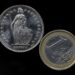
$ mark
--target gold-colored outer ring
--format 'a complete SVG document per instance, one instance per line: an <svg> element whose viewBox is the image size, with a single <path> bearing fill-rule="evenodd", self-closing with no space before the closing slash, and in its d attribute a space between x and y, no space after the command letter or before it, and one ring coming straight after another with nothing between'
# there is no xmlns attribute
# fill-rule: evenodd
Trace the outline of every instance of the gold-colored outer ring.
<svg viewBox="0 0 75 75"><path fill-rule="evenodd" d="M51 62L47 57L45 53L45 49L46 43L52 36L59 35L63 35L67 37L69 39L70 39L73 44L74 49L75 49L75 36L70 32L65 30L57 29L59 30L54 30L46 34L43 38L40 43L39 50L40 57L45 65L46 65L50 68L56 70L60 70L58 71L63 70L70 68L73 64L74 66L75 60L75 50L74 50L74 54L73 55L69 61L63 64L56 64Z"/></svg>

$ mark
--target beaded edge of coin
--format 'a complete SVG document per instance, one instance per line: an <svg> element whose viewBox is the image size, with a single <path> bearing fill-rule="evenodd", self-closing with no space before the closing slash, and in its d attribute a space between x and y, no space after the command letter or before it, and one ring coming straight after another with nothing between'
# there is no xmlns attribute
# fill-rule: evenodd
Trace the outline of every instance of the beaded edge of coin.
<svg viewBox="0 0 75 75"><path fill-rule="evenodd" d="M39 46L39 55L40 55L40 57L44 64L45 64L46 66L54 70L58 70L58 71L65 70L71 67L71 66L73 66L75 62L75 55L72 56L71 60L69 60L67 63L64 63L64 64L55 64L50 61L47 57L45 53L45 46L48 39L49 39L50 36L50 34L52 34L57 32L60 32L63 33L63 36L65 34L69 36L71 36L69 38L73 38L71 40L74 46L75 46L75 42L74 42L75 41L75 36L70 32L66 30L63 30L63 29L54 30L46 34L42 39L40 43L40 46ZM59 34L60 35L60 34ZM45 44L44 43L45 43ZM75 47L74 48L75 48Z"/></svg>

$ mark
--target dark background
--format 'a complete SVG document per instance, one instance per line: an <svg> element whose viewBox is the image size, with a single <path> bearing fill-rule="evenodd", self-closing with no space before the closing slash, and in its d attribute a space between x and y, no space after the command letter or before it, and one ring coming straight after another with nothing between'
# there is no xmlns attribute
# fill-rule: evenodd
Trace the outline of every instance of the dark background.
<svg viewBox="0 0 75 75"><path fill-rule="evenodd" d="M74 14L74 12L75 14L74 9L75 11L74 6L72 1L72 5L71 2L61 2L57 1L59 2L55 1L57 2L54 1L52 2L48 0L4 0L6 1L0 0L0 14L6 9L11 6L14 5L22 4L31 6L32 7L38 11L43 19L44 23L45 29L44 35L50 31L56 29L64 29L69 31L73 33L74 34L75 34L74 29L75 31L74 24L75 26L74 19L75 19ZM71 75L75 74L75 65L69 69L62 71L56 71L51 69L44 65L40 58L39 53L39 45L32 50L28 52L24 53L15 53L7 49L0 43L0 75L21 75L36 74L55 75L53 74L58 75L64 75L73 74Z"/></svg>

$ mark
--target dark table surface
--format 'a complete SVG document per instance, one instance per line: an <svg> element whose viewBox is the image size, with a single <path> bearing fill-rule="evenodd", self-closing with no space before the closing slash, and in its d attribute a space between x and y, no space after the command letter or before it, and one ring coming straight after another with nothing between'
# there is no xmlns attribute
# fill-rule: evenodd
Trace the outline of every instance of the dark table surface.
<svg viewBox="0 0 75 75"><path fill-rule="evenodd" d="M72 3L72 6L70 2L70 4L65 2L51 2L48 0L4 0L6 1L1 0L0 3L0 14L6 9L9 7L13 5L21 4L28 5L32 7L37 10L43 19L44 23L45 29L44 35L50 31L52 30L59 29L64 29L69 31L73 33L74 34L75 34L75 30L74 25L75 25L74 20L74 10L73 6L74 7ZM39 53L39 45L32 50L28 52L24 53L15 53L7 49L0 43L0 75L18 75L18 72L21 75L36 74L55 75L53 74L58 75L64 75L73 74L71 75L75 74L75 65L69 69L64 71L57 71L50 69L46 66L43 63L40 58Z"/></svg>

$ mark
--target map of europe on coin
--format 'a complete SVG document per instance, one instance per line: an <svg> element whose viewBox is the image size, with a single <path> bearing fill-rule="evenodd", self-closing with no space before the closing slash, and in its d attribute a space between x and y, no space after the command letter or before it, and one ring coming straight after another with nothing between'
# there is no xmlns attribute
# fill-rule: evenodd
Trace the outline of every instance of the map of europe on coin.
<svg viewBox="0 0 75 75"><path fill-rule="evenodd" d="M3 45L10 50L16 52L25 52L31 50L35 47L37 46L41 39L43 35L44 31L44 25L41 17L37 11L31 7L26 5L14 5L16 6L12 6L5 10L0 16L0 40Z"/></svg>
<svg viewBox="0 0 75 75"><path fill-rule="evenodd" d="M62 70L66 69L70 67L74 64L75 60L75 36L71 33L65 30L56 30L52 31L47 34L46 35L42 40L40 45L40 49L39 50L41 58L46 65L51 68L57 70Z"/></svg>

